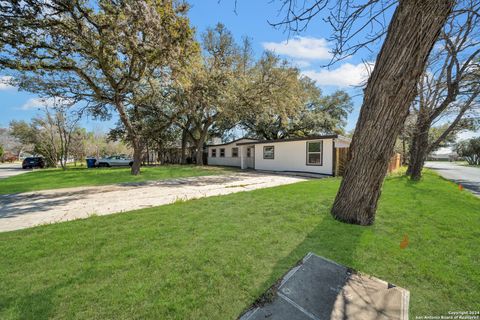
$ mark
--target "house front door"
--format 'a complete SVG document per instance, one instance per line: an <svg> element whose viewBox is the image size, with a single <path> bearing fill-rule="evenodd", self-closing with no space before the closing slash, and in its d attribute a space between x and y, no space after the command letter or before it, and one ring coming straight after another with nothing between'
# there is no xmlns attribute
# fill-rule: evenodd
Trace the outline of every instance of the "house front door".
<svg viewBox="0 0 480 320"><path fill-rule="evenodd" d="M255 148L254 146L251 146L247 147L247 168L252 169L256 168L255 167Z"/></svg>

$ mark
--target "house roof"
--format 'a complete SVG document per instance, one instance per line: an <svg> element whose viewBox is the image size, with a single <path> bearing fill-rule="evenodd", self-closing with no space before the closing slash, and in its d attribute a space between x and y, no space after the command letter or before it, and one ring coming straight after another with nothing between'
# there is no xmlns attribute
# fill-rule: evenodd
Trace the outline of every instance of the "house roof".
<svg viewBox="0 0 480 320"><path fill-rule="evenodd" d="M218 144L208 144L207 147L211 147L222 146L232 144L242 140L246 140L257 141L257 140L251 138L243 137L226 143ZM252 142L246 142L248 144Z"/></svg>
<svg viewBox="0 0 480 320"><path fill-rule="evenodd" d="M282 139L266 140L257 141L249 142L241 142L236 144L239 145L245 145L258 144L279 143L284 142L301 141L312 140L331 139L340 138L348 140L349 139L335 134L332 135L323 135L311 136L295 138Z"/></svg>

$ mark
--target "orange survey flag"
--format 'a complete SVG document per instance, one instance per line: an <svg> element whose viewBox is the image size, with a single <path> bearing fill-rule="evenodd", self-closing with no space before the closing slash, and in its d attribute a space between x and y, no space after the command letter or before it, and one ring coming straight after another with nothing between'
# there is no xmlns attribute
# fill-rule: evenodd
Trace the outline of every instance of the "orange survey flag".
<svg viewBox="0 0 480 320"><path fill-rule="evenodd" d="M403 239L400 243L400 247L401 249L405 249L408 245L409 243L409 239L407 234L405 234Z"/></svg>

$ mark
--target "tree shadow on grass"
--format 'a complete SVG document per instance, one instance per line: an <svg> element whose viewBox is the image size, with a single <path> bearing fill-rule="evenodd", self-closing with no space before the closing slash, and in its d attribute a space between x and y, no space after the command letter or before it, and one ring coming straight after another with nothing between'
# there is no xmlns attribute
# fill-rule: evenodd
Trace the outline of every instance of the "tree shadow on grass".
<svg viewBox="0 0 480 320"><path fill-rule="evenodd" d="M305 238L302 242L295 247L289 254L279 259L274 266L269 277L259 288L259 290L267 290L262 294L248 307L244 311L240 316L253 307L261 306L274 300L276 296L276 292L282 279L292 267L298 265L305 256L311 252L317 255L328 259L352 269L358 267L355 257L356 250L363 234L369 227L347 224L334 220L329 213L323 213L325 217ZM330 300L323 308L327 315L331 313L334 306L335 300ZM346 283L338 283L340 287Z"/></svg>

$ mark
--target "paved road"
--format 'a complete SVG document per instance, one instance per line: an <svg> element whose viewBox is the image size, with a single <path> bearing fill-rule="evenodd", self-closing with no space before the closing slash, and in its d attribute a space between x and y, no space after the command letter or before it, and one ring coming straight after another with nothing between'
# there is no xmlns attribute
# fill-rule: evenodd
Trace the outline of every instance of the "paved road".
<svg viewBox="0 0 480 320"><path fill-rule="evenodd" d="M283 185L307 180L306 178L275 174L246 172L244 173L234 173L225 175L196 177L167 180L92 187L81 187L39 191L14 194L0 195L0 232L32 227L37 225L86 218L94 214L99 215L106 215L114 213L173 203L177 201L225 194Z"/></svg>
<svg viewBox="0 0 480 320"><path fill-rule="evenodd" d="M9 164L11 163L3 163L5 164L0 164L0 179L6 178L12 176L28 172L31 170L24 170L21 168L21 164L17 163Z"/></svg>
<svg viewBox="0 0 480 320"><path fill-rule="evenodd" d="M464 188L468 189L476 195L480 197L480 168L458 165L454 163L446 162L426 162L425 167L433 169L445 178L453 181L456 183L462 184Z"/></svg>

